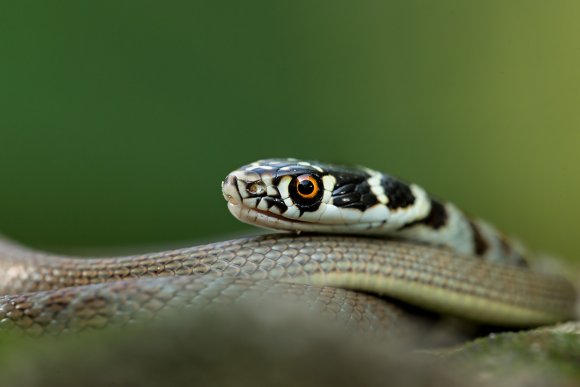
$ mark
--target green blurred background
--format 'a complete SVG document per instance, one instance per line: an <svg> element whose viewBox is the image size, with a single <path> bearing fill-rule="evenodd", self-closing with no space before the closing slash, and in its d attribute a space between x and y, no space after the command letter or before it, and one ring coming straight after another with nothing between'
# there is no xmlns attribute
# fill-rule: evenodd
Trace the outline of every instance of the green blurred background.
<svg viewBox="0 0 580 387"><path fill-rule="evenodd" d="M515 234L534 248L574 259L580 252L579 221L580 105L580 2L510 1L408 1L257 2L53 1L3 2L0 19L0 229L8 235L35 246L53 249L171 244L222 238L251 230L230 217L220 192L220 181L231 169L259 158L288 156L367 165L408 179Z"/></svg>

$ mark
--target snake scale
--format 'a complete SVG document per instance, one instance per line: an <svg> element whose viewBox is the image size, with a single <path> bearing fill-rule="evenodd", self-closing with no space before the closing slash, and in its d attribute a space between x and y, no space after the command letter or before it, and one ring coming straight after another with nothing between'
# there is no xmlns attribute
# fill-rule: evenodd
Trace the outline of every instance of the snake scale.
<svg viewBox="0 0 580 387"><path fill-rule="evenodd" d="M349 168L290 159L271 159L249 164L229 174L221 185L231 213L242 221L263 227L295 232L236 239L181 249L133 256L85 259L54 255L29 249L7 240L0 242L0 296L0 329L19 330L32 334L59 333L115 325L122 326L139 319L149 319L184 308L286 297L304 304L348 325L370 330L389 330L398 324L403 315L399 309L377 295L384 295L425 309L495 325L523 327L564 321L574 317L575 289L560 276L533 271L526 263L527 251L485 222L468 218L453 205L431 198L419 187L366 168ZM300 235L303 231L318 233Z"/></svg>

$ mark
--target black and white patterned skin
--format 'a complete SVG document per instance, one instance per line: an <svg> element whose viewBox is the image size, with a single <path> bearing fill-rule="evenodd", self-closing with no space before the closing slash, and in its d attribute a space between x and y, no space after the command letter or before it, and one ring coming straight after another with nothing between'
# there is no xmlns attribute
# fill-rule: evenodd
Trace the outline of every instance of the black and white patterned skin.
<svg viewBox="0 0 580 387"><path fill-rule="evenodd" d="M453 204L433 199L418 185L406 183L387 174L362 167L349 167L292 159L267 159L252 163L230 173L222 183L222 190L231 213L241 221L269 229L299 232L312 232L381 235L399 237L446 246L458 252L494 261L515 265L525 265L526 250L516 241L509 239L488 223L467 216Z"/></svg>

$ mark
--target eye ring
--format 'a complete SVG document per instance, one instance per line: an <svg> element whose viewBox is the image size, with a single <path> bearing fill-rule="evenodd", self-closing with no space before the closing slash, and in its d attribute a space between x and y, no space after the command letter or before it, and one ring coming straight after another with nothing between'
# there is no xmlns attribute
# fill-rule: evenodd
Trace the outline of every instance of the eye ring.
<svg viewBox="0 0 580 387"><path fill-rule="evenodd" d="M303 199L308 200L316 198L320 191L320 185L317 178L315 176L308 174L304 174L296 177L295 182L296 193Z"/></svg>

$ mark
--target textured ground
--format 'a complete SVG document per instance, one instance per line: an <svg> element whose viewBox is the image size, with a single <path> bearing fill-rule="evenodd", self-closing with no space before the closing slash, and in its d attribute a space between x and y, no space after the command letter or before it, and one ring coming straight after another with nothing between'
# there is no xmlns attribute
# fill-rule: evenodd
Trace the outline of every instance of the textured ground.
<svg viewBox="0 0 580 387"><path fill-rule="evenodd" d="M571 323L529 332L495 334L475 341L456 350L440 352L411 350L422 337L411 340L346 333L345 327L300 307L273 302L228 305L198 313L194 310L183 311L164 320L125 328L73 334L56 339L51 337L31 338L3 335L0 348L0 372L3 386L60 386L137 385L141 386L172 385L265 385L337 386L376 385L457 386L461 385L552 386L572 386L580 382L580 323Z"/></svg>

